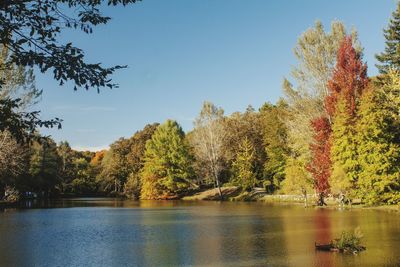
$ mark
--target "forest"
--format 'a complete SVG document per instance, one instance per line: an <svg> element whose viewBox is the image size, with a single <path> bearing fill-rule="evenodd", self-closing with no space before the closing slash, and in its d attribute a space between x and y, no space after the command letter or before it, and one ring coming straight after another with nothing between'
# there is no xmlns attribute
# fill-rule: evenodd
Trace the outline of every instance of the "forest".
<svg viewBox="0 0 400 267"><path fill-rule="evenodd" d="M49 136L41 136L39 127L31 134L36 137L27 142L21 142L11 129L0 130L0 195L10 201L28 197L87 196L101 195L126 197L136 199L176 199L207 189L216 188L222 198L221 187L235 186L246 192L262 187L268 194L295 194L300 195L317 194L318 205L325 205L325 197L332 196L346 202L356 198L368 205L395 204L400 203L400 3L383 33L386 40L385 50L376 55L379 76L368 77L366 64L363 60L363 47L359 40L356 29L349 31L341 21L333 21L327 31L319 21L301 34L293 50L297 62L293 62L293 69L283 81L281 98L275 103L268 103L256 108L249 105L247 110L226 114L222 108L206 100L194 122L193 129L185 133L180 125L173 119L158 123L151 122L128 138L121 138L110 144L109 149L96 152L76 151L65 141L58 144ZM0 75L3 81L0 93L0 100L4 106L9 99L15 99L18 105L11 105L10 109L25 115L40 101L41 91L36 88L33 67L7 63L15 52L2 44L0 59Z"/></svg>

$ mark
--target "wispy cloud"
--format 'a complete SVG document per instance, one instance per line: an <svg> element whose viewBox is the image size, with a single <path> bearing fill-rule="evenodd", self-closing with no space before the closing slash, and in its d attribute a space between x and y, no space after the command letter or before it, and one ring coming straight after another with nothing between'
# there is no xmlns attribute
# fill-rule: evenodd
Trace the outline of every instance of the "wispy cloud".
<svg viewBox="0 0 400 267"><path fill-rule="evenodd" d="M111 112L116 110L116 108L107 106L79 106L69 105L65 105L63 106L57 106L53 107L54 110L65 111L70 111L89 112Z"/></svg>
<svg viewBox="0 0 400 267"><path fill-rule="evenodd" d="M82 146L78 145L76 146L72 146L73 149L79 151L90 151L95 152L103 150L108 150L109 148L109 146L108 145L98 146Z"/></svg>

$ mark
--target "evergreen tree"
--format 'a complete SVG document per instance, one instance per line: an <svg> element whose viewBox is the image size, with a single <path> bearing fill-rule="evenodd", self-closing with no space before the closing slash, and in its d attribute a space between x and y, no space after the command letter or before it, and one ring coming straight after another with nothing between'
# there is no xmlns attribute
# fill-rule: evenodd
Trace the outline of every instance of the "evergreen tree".
<svg viewBox="0 0 400 267"><path fill-rule="evenodd" d="M46 194L50 193L60 181L59 176L59 172L61 168L62 162L60 157L57 152L57 147L53 140L49 138L42 138L41 143L35 142L32 146L32 153L30 161L29 173L32 179L32 188L38 191L44 192Z"/></svg>
<svg viewBox="0 0 400 267"><path fill-rule="evenodd" d="M336 114L334 117L334 122L332 126L332 145L331 149L332 167L332 174L329 181L330 183L332 193L348 197L355 196L352 194L352 189L354 189L358 174L358 164L357 145L355 138L356 133L355 124L355 118L351 116L348 112L344 98L343 97L338 100L336 110Z"/></svg>
<svg viewBox="0 0 400 267"><path fill-rule="evenodd" d="M353 45L352 39L349 35L343 41L338 51L337 60L332 79L329 81L328 86L330 94L325 98L325 105L327 113L330 117L332 132L331 142L332 144L331 151L332 171L333 177L329 177L331 186L333 185L333 193L338 193L342 195L347 195L354 186L357 180L358 165L357 160L357 144L355 140L357 115L360 97L367 86L369 81L367 75L367 65L362 62L361 54L357 52Z"/></svg>
<svg viewBox="0 0 400 267"><path fill-rule="evenodd" d="M358 179L358 193L365 203L372 204L386 203L391 204L398 203L400 199L400 126L397 117L396 110L391 107L387 100L386 92L390 91L393 85L387 84L384 88L380 88L367 92L362 100L360 107L360 118L357 124L357 141L360 145L358 147L358 155L360 167L360 171Z"/></svg>
<svg viewBox="0 0 400 267"><path fill-rule="evenodd" d="M160 125L146 144L144 167L141 173L142 184L141 193L141 199L162 199L177 198L183 192L188 189L191 183L190 179L194 177L191 165L193 159L190 155L188 146L185 142L183 131L177 122L168 119L164 124Z"/></svg>
<svg viewBox="0 0 400 267"><path fill-rule="evenodd" d="M392 18L390 19L388 27L384 31L384 36L386 40L385 43L386 44L384 52L376 55L376 59L381 63L376 65L376 66L382 74L386 74L389 71L390 67L400 71L400 2L399 2L396 10L392 14Z"/></svg>
<svg viewBox="0 0 400 267"><path fill-rule="evenodd" d="M289 150L287 142L287 128L285 122L287 115L287 103L283 100L279 100L276 105L264 104L260 111L262 119L263 131L263 140L266 156L267 157L264 164L264 176L266 180L264 184L268 185L268 189L272 192L281 188L281 183L285 178L285 172L286 160L288 156Z"/></svg>
<svg viewBox="0 0 400 267"><path fill-rule="evenodd" d="M243 190L250 190L255 187L256 177L254 168L255 154L255 150L249 139L245 137L239 146L239 150L233 163L234 174L233 183L238 186L241 186Z"/></svg>
<svg viewBox="0 0 400 267"><path fill-rule="evenodd" d="M109 192L113 192L117 194L122 193L124 183L126 182L130 172L130 167L126 156L130 153L130 144L129 140L124 138L119 139L110 145L110 150L106 153L102 162L102 170L97 180L101 185L104 191Z"/></svg>
<svg viewBox="0 0 400 267"><path fill-rule="evenodd" d="M261 108L264 111L257 112L249 105L245 112L241 113L239 112L235 112L228 117L224 117L223 122L224 127L223 144L222 148L224 160L222 174L227 173L227 170L234 170L232 165L235 160L237 155L240 151L240 147L244 138L247 138L252 145L255 151L254 158L254 170L257 181L264 181L264 165L266 160L267 152L266 154L264 135L265 137L266 128L272 126L265 123L272 114L269 113L269 110ZM274 105L267 103L263 106L270 107L274 111ZM236 174L234 172L230 172L230 180L232 180ZM271 135L267 138L274 138L273 134L275 130L271 130ZM273 128L278 127L275 124Z"/></svg>
<svg viewBox="0 0 400 267"><path fill-rule="evenodd" d="M129 165L130 171L126 182L124 186L124 193L127 197L137 199L140 197L141 186L140 173L143 167L144 162L144 158L146 143L152 136L159 125L158 123L146 125L143 130L136 132L130 139L131 146L130 147L130 151L127 155L127 160Z"/></svg>
<svg viewBox="0 0 400 267"><path fill-rule="evenodd" d="M127 159L130 166L131 171L136 174L140 172L143 166L144 156L146 143L152 136L159 125L159 123L152 123L154 124L149 124L145 126L142 130L136 132L130 139L130 151L127 155Z"/></svg>
<svg viewBox="0 0 400 267"><path fill-rule="evenodd" d="M393 112L393 114L394 118L398 121L400 121L400 70L390 69L387 74L388 75L383 76L379 84L382 88L386 98L386 103Z"/></svg>
<svg viewBox="0 0 400 267"><path fill-rule="evenodd" d="M72 181L75 178L76 174L73 162L76 152L75 154L68 142L64 141L65 142L60 142L60 143L57 148L58 153L61 159L61 166L59 176L60 174L61 184L61 191L63 191L67 190L68 186Z"/></svg>

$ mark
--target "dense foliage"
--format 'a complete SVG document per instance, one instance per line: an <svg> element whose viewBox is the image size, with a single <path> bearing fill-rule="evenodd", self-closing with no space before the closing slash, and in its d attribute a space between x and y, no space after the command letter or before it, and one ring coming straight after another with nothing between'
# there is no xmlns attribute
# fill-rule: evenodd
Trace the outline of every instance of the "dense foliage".
<svg viewBox="0 0 400 267"><path fill-rule="evenodd" d="M146 144L146 148L144 158L144 165L141 174L142 183L141 194L141 199L167 199L176 198L190 187L193 177L192 164L191 166L192 157L189 153L188 146L184 138L185 134L176 121L168 120L163 124L158 127L152 137Z"/></svg>
<svg viewBox="0 0 400 267"><path fill-rule="evenodd" d="M358 144L358 162L359 166L358 175L358 181L356 191L364 200L367 204L387 203L391 204L400 202L400 126L397 114L397 109L392 108L386 94L393 90L398 90L399 86L395 82L399 74L398 72L391 72L387 83L382 87L373 89L366 93L361 102L359 120L357 124L357 129L356 140Z"/></svg>
<svg viewBox="0 0 400 267"><path fill-rule="evenodd" d="M311 144L312 158L309 168L315 179L315 187L320 195L320 205L324 205L323 196L329 193L330 186L329 183L333 171L335 174L336 182L343 184L342 179L349 180L354 183L356 176L355 172L357 167L357 145L354 139L357 107L364 88L368 85L367 69L366 65L362 63L361 56L353 46L352 38L348 35L342 41L338 50L337 55L336 65L333 71L332 77L328 82L328 90L329 94L324 98L324 104L326 115L311 122L314 130L314 143Z"/></svg>
<svg viewBox="0 0 400 267"><path fill-rule="evenodd" d="M240 144L239 150L233 163L234 172L233 181L232 179L233 184L243 187L244 190L250 191L255 186L256 180L256 176L254 170L255 150L251 143L246 136Z"/></svg>
<svg viewBox="0 0 400 267"><path fill-rule="evenodd" d="M325 205L323 198L329 191L329 178L331 174L331 163L332 163L330 155L331 149L331 142L330 137L332 132L329 120L325 116L320 118L314 119L311 123L315 133L313 137L313 142L310 146L312 154L312 159L307 167L307 169L312 175L314 179L314 187L317 193L319 193L319 205Z"/></svg>
<svg viewBox="0 0 400 267"><path fill-rule="evenodd" d="M339 238L332 240L331 244L333 248L340 251L340 252L357 253L365 250L366 249L361 243L363 236L362 231L358 228L356 228L353 232L343 231L340 236Z"/></svg>
<svg viewBox="0 0 400 267"><path fill-rule="evenodd" d="M307 203L308 194L315 193L319 205L325 205L324 197L331 196L337 198L343 203L358 199L369 205L400 203L400 96L399 50L400 34L400 4L385 32L386 50L377 56L380 63L380 77L368 78L367 65L362 61L363 52L355 31L348 33L341 22L333 21L330 32L326 32L319 21L300 36L294 50L298 64L293 67L291 75L292 83L285 79L283 85L285 97L274 104L266 103L257 110L250 106L244 111L225 115L223 109L210 102L204 103L191 131L185 133L176 121L168 120L162 124L149 124L129 138L121 138L112 143L108 150L94 152L76 151L66 142L56 144L51 138L40 136L35 127L41 123L37 113L27 113L27 107L35 104L40 93L35 87L32 70L24 65L48 60L48 55L32 55L31 59L23 59L33 50L26 45L38 38L49 45L56 41L48 34L60 32L55 27L53 14L58 2L62 2L72 7L79 2L90 9L78 14L77 26L90 33L90 26L105 22L109 19L101 16L96 8L102 1L44 1L34 5L48 6L49 23L33 26L34 30L29 40L19 43L5 35L0 36L8 42L8 50L3 49L0 73L3 85L0 91L0 153L0 190L18 189L21 193L33 192L40 196L63 194L85 195L96 194L123 196L138 199L175 199L190 193L215 187L222 198L223 186L233 185L244 191L263 191L272 194L301 194ZM60 60L78 60L74 66L84 66L80 70L85 71L86 67L93 67L89 78L76 72L64 77L55 69L56 80L61 81L78 78L77 86L112 86L105 79L113 70L84 64L79 50L67 44L65 47L51 46L58 51L67 51ZM6 14L14 14L18 8L26 13L34 1L24 1L17 5L14 0L0 3L0 19L12 19ZM38 22L39 18L32 13L32 18L14 17L23 23L19 26L10 26L6 29L11 32L27 26L27 21ZM19 142L25 135L38 137L30 142ZM344 235L337 242L338 247L347 242L348 236ZM110 1L111 4L136 2L135 1ZM48 126L57 125L58 121L50 121ZM40 33L34 27L44 27ZM10 128L15 121L18 128ZM40 66L47 70L46 62Z"/></svg>

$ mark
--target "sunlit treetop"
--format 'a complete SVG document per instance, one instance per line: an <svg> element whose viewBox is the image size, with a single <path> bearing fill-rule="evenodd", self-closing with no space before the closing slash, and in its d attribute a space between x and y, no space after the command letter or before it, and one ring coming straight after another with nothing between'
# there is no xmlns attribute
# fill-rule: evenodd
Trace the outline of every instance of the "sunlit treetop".
<svg viewBox="0 0 400 267"><path fill-rule="evenodd" d="M385 48L383 52L376 55L376 59L380 62L376 65L379 70L381 74L386 74L391 68L393 69L400 70L400 2L398 2L397 9L392 14L392 16L386 29L384 29L384 36L386 40L385 43Z"/></svg>
<svg viewBox="0 0 400 267"><path fill-rule="evenodd" d="M344 97L348 107L349 114L355 114L357 100L367 86L369 81L367 74L367 65L362 60L362 54L356 51L353 45L352 36L347 36L342 42L338 51L335 69L334 69L332 78L328 82L328 86L330 94L325 98L325 106L327 113L331 116L335 116L337 103L340 96Z"/></svg>

